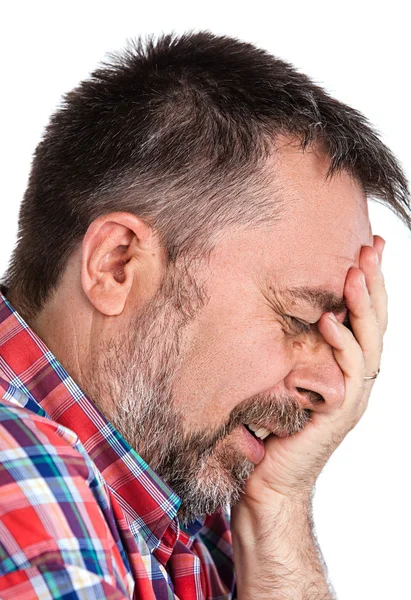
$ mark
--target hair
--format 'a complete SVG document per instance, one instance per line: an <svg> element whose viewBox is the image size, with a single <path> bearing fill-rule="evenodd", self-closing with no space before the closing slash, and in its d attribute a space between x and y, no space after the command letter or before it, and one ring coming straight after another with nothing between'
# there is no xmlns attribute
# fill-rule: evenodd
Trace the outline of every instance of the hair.
<svg viewBox="0 0 411 600"><path fill-rule="evenodd" d="M90 76L66 95L53 115L34 154L28 185L21 205L17 243L3 281L28 316L34 316L57 287L69 259L95 218L113 211L128 211L140 217L156 229L171 261L183 256L206 256L228 226L256 227L278 217L280 206L275 205L266 190L264 165L273 150L273 144L280 133L294 137L304 150L313 144L323 148L331 159L328 176L345 169L360 183L367 195L387 205L411 228L410 205L406 179L400 165L362 114L335 99L292 66L250 43L204 31L179 34L174 33L129 40L124 50L109 55Z"/></svg>

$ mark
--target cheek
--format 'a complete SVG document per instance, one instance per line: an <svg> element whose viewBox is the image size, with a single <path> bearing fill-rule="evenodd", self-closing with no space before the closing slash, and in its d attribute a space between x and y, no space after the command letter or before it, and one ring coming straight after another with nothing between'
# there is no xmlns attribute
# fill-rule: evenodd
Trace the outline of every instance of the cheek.
<svg viewBox="0 0 411 600"><path fill-rule="evenodd" d="M199 412L208 425L218 425L225 421L230 412L239 404L254 396L266 393L283 381L291 369L291 349L281 331L265 324L253 328L236 326L236 328L220 330L218 335L214 335L196 346L185 358L175 389L175 398L184 409L186 425L196 427Z"/></svg>
<svg viewBox="0 0 411 600"><path fill-rule="evenodd" d="M276 332L257 332L243 335L242 340L235 340L230 346L227 353L226 360L230 367L226 372L227 381L230 381L231 387L236 393L238 403L238 397L246 398L266 392L279 383L287 376L291 368L291 350L283 335Z"/></svg>

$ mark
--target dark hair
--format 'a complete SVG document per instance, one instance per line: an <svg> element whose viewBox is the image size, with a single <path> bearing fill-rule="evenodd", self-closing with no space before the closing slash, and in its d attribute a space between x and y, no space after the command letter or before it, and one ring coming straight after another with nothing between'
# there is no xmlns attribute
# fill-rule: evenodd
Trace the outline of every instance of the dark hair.
<svg viewBox="0 0 411 600"><path fill-rule="evenodd" d="M257 226L275 217L272 200L264 189L264 165L278 133L292 134L305 149L312 144L321 145L330 157L329 177L343 169L348 170L362 185L367 195L385 203L410 227L410 207L406 179L393 154L382 142L363 115L332 97L289 64L250 44L227 36L219 36L207 31L189 32L179 35L174 33L130 41L122 52L110 55L88 78L64 96L62 104L53 115L35 152L29 181L20 210L18 240L4 281L29 316L37 313L58 283L70 256L95 218L110 211L129 211L151 223L158 231L172 261L185 254L196 253L200 256L210 250L218 237L212 232L222 232L230 225Z"/></svg>

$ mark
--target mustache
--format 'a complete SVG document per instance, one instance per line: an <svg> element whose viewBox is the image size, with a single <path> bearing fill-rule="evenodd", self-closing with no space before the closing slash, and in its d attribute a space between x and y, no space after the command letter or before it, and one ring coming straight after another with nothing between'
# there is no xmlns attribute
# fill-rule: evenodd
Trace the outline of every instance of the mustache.
<svg viewBox="0 0 411 600"><path fill-rule="evenodd" d="M214 433L206 432L194 432L187 441L190 445L194 443L204 457L212 453L219 441L231 434L234 429L243 424L256 423L261 425L270 423L275 430L284 432L288 435L292 435L302 430L310 418L311 411L308 409L302 409L294 397L286 394L279 395L278 394L264 398L257 396L251 398L234 408L229 417L228 421L217 429Z"/></svg>
<svg viewBox="0 0 411 600"><path fill-rule="evenodd" d="M234 409L231 414L228 422L225 427L226 434L230 433L237 427L242 424L254 423L266 426L271 430L283 431L289 435L299 432L305 425L309 419L311 411L308 409L303 409L292 395L284 394L279 395L277 394L263 398L260 396L256 396L248 400Z"/></svg>

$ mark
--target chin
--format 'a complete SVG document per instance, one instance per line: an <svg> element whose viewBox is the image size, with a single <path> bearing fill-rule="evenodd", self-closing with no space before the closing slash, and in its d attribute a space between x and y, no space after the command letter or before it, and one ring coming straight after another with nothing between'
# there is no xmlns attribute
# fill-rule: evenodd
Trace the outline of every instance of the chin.
<svg viewBox="0 0 411 600"><path fill-rule="evenodd" d="M255 465L242 454L227 444L222 444L209 458L197 473L183 483L180 490L173 490L180 496L182 503L179 515L182 522L188 524L197 518L223 510L238 502L245 488L246 483L254 469Z"/></svg>

